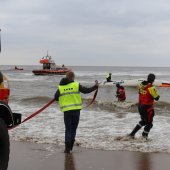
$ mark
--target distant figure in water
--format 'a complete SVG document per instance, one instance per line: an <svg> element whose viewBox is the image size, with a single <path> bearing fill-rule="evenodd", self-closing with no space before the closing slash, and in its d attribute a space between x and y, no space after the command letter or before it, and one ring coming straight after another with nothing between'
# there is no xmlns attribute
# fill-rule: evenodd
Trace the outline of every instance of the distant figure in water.
<svg viewBox="0 0 170 170"><path fill-rule="evenodd" d="M19 69L17 68L19 67L15 66L15 70Z"/></svg>
<svg viewBox="0 0 170 170"><path fill-rule="evenodd" d="M126 96L124 87L122 86L118 83L117 82L116 87L117 87L116 96L116 97L119 99L117 100L122 102L126 100Z"/></svg>
<svg viewBox="0 0 170 170"><path fill-rule="evenodd" d="M153 124L152 125L154 114L154 110L153 106L154 100L158 101L160 97L156 89L154 85L153 87L153 83L155 79L155 75L153 74L149 74L147 80L148 81L143 81L139 86L139 98L138 109L141 119L134 129L133 130L129 135L130 137L134 138L135 134L144 126L144 130L142 134L142 137L145 139L147 139L151 128L152 128Z"/></svg>
<svg viewBox="0 0 170 170"><path fill-rule="evenodd" d="M111 77L112 74L110 73L108 73L106 77L106 81L108 82L112 82Z"/></svg>

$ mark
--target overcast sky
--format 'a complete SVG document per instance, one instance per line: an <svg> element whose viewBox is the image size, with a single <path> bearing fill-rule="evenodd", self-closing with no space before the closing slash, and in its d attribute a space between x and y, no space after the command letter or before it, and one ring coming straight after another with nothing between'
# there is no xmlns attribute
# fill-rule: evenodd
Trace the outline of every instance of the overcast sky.
<svg viewBox="0 0 170 170"><path fill-rule="evenodd" d="M0 22L2 45L2 50L0 54L0 64L13 64L17 65L21 64L34 65L38 64L39 59L45 55L47 50L56 62L57 64L74 65L78 65L131 66L170 66L170 0L0 0Z"/></svg>

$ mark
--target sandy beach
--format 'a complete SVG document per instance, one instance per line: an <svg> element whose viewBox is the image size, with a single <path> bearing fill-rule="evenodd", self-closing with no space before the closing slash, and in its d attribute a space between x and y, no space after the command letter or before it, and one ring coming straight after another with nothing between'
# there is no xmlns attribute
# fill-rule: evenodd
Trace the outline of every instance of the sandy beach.
<svg viewBox="0 0 170 170"><path fill-rule="evenodd" d="M170 164L170 154L162 153L143 153L139 152L119 151L110 151L87 149L79 147L75 147L73 153L68 155L63 153L63 146L52 145L42 144L38 144L26 142L11 142L11 152L10 157L9 166L8 170L67 170L169 170Z"/></svg>

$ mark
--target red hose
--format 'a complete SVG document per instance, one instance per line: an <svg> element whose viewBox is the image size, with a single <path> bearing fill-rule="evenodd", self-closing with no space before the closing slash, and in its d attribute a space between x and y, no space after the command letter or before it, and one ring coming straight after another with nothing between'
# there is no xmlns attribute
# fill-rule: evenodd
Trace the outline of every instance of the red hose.
<svg viewBox="0 0 170 170"><path fill-rule="evenodd" d="M47 103L47 104L37 111L33 113L22 121L20 124L8 129L9 130L13 129L23 123L31 119L40 113L49 106L56 100L54 99L51 100L51 101Z"/></svg>
<svg viewBox="0 0 170 170"><path fill-rule="evenodd" d="M56 99L52 99L51 101L47 103L47 104L37 111L33 113L22 121L20 124L8 129L9 130L11 130L25 122L31 119L40 113L53 103L55 100ZM88 106L92 105L96 98L98 93L98 86L95 92L92 100L91 101L86 107L90 107Z"/></svg>
<svg viewBox="0 0 170 170"><path fill-rule="evenodd" d="M98 86L94 94L93 98L90 103L86 106L84 107L90 107L88 106L92 105L96 98L98 93Z"/></svg>

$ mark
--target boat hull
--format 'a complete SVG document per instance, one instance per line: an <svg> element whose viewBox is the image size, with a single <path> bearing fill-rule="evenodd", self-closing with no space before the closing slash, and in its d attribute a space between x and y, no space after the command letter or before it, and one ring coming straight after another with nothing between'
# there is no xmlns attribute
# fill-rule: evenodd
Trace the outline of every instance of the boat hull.
<svg viewBox="0 0 170 170"><path fill-rule="evenodd" d="M70 69L66 69L64 70L35 70L31 71L35 74L33 75L65 75L68 71L69 73Z"/></svg>

